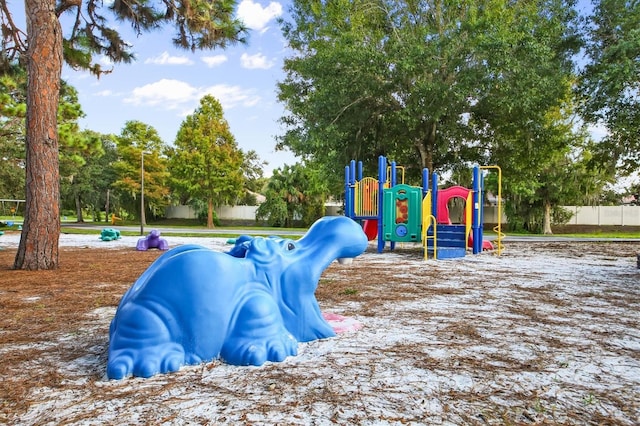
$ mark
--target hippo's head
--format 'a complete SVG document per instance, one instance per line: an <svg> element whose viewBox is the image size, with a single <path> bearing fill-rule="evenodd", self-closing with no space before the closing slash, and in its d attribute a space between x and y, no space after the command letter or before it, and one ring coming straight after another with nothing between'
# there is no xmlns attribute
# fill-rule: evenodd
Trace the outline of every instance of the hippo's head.
<svg viewBox="0 0 640 426"><path fill-rule="evenodd" d="M314 294L321 275L331 262L339 258L350 258L358 256L367 248L368 240L361 227L351 219L343 216L328 217L320 219L313 224L302 238L298 241L276 237L254 238L243 236L237 239L234 247L228 254L238 257L242 257L254 263L259 273L264 273L269 287L273 289L283 317L285 326L298 341L308 341L335 335L334 331L323 318Z"/></svg>

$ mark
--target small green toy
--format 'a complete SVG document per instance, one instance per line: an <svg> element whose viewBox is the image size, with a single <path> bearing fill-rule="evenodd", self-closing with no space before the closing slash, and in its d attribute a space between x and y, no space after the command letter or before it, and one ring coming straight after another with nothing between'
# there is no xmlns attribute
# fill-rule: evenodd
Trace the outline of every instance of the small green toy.
<svg viewBox="0 0 640 426"><path fill-rule="evenodd" d="M104 228L101 232L100 239L103 241L110 241L117 240L121 238L119 230L112 228Z"/></svg>

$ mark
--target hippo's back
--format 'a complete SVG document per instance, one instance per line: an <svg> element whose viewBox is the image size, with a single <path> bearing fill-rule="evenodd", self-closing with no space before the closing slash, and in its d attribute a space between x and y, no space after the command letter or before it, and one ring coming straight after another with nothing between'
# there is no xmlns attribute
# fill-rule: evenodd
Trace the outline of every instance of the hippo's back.
<svg viewBox="0 0 640 426"><path fill-rule="evenodd" d="M123 297L111 325L110 349L121 348L134 342L138 345L153 344L169 341L183 346L186 353L194 352L204 356L208 352L218 350L226 335L226 329L233 315L234 301L238 296L243 278L243 272L247 270L242 259L236 259L228 255L198 246L184 246L168 251L155 261L140 277Z"/></svg>

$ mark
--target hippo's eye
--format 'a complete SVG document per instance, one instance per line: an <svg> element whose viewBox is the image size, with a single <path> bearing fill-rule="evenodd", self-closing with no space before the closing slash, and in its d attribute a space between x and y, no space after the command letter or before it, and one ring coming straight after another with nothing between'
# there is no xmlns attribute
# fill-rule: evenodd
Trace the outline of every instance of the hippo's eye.
<svg viewBox="0 0 640 426"><path fill-rule="evenodd" d="M289 250L293 250L295 249L295 245L293 243L289 242L287 246L288 251Z"/></svg>

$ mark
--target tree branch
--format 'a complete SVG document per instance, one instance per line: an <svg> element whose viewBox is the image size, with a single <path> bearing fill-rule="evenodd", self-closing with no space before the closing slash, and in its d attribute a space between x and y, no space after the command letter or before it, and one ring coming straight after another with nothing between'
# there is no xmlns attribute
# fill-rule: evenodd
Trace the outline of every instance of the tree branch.
<svg viewBox="0 0 640 426"><path fill-rule="evenodd" d="M9 10L5 0L0 0L0 18L1 22L3 39L2 44L2 49L8 59L12 60L17 53L25 54L27 50L27 45L25 41L27 38L25 33L16 26L12 18L11 12ZM6 45L13 43L12 47Z"/></svg>

